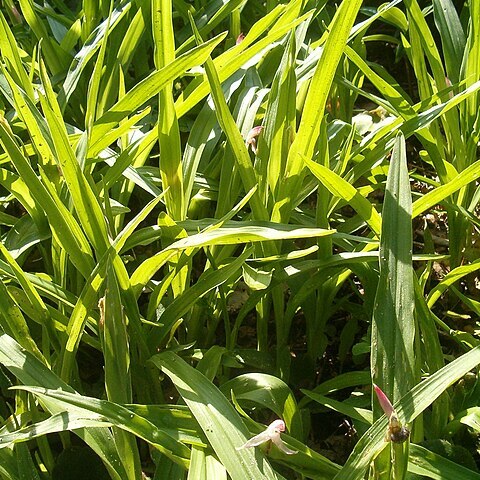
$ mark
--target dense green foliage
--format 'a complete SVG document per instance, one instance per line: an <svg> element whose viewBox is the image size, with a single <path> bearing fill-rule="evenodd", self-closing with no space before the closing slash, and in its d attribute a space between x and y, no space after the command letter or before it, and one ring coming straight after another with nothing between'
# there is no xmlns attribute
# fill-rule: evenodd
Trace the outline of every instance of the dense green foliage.
<svg viewBox="0 0 480 480"><path fill-rule="evenodd" d="M345 1L171 0L0 1L0 477L7 479L113 478L118 480L155 479L419 479L479 479L480 385L475 368L480 364L479 269L480 2L443 0ZM245 443L278 417L286 423L286 433L267 429L259 446ZM410 437L403 443L384 440L395 429ZM380 404L371 391L373 382L389 397Z"/></svg>

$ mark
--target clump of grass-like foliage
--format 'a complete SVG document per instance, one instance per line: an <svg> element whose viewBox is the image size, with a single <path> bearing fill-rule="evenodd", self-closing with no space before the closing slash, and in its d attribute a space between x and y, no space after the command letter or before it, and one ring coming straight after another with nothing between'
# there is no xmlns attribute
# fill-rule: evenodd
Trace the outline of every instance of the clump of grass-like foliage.
<svg viewBox="0 0 480 480"><path fill-rule="evenodd" d="M0 477L11 480L76 478L151 479L347 479L479 478L480 386L476 369L480 363L479 268L480 2L396 0L380 5L370 1L146 0L2 1L0 6ZM333 433L341 423L349 425L348 438L335 442ZM382 406L372 393L375 383Z"/></svg>

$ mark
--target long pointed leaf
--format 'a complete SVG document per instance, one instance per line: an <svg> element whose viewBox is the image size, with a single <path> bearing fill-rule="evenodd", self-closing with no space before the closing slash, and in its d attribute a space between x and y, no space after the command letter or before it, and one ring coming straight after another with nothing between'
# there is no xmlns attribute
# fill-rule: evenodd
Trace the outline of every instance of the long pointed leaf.
<svg viewBox="0 0 480 480"><path fill-rule="evenodd" d="M278 478L261 452L248 449L236 450L248 440L248 431L233 407L219 390L202 374L190 366L175 354L168 351L151 357L151 361L171 378L177 389L197 420L215 452L233 480L258 479L271 479Z"/></svg>

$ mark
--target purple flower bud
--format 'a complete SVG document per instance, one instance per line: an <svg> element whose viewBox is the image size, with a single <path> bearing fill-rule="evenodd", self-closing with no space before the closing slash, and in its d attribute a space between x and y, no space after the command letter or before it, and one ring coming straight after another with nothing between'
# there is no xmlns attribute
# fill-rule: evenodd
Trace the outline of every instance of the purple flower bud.
<svg viewBox="0 0 480 480"><path fill-rule="evenodd" d="M377 385L373 384L374 389L378 399L380 405L385 414L386 414L387 418L390 418L392 414L395 411L390 401L386 395Z"/></svg>
<svg viewBox="0 0 480 480"><path fill-rule="evenodd" d="M388 427L385 439L387 441L391 441L395 443L403 443L409 438L410 432L408 428L403 426L402 425L392 404L386 395L377 385L373 384L374 389L378 399L379 403L383 410L389 421Z"/></svg>

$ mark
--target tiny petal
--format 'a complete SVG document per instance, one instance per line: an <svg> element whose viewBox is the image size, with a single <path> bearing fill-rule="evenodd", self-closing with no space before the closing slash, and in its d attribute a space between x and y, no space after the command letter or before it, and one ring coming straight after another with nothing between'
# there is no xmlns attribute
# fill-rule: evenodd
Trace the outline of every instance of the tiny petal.
<svg viewBox="0 0 480 480"><path fill-rule="evenodd" d="M297 450L293 450L286 446L286 445L282 440L278 434L278 437L273 438L272 441L277 447L280 450L284 453L288 455L292 455L298 453L298 451Z"/></svg>
<svg viewBox="0 0 480 480"><path fill-rule="evenodd" d="M246 140L246 145L251 147L253 152L256 154L257 150L257 138L260 134L262 131L264 127L262 126L257 126L253 128L252 128L247 135Z"/></svg>
<svg viewBox="0 0 480 480"><path fill-rule="evenodd" d="M236 41L236 45L240 44L244 39L245 37L246 36L242 33L240 33L237 38Z"/></svg>
<svg viewBox="0 0 480 480"><path fill-rule="evenodd" d="M390 401L386 395L377 385L373 384L374 389L378 399L380 405L387 417L388 418L392 417L391 416L395 411Z"/></svg>
<svg viewBox="0 0 480 480"><path fill-rule="evenodd" d="M250 448L261 445L261 444L271 440L271 434L268 430L268 427L266 430L248 440L246 443L239 447L236 447L237 451L245 448Z"/></svg>
<svg viewBox="0 0 480 480"><path fill-rule="evenodd" d="M268 431L277 433L284 432L286 427L285 428L285 423L283 420L279 419L274 421L267 427L267 429Z"/></svg>

